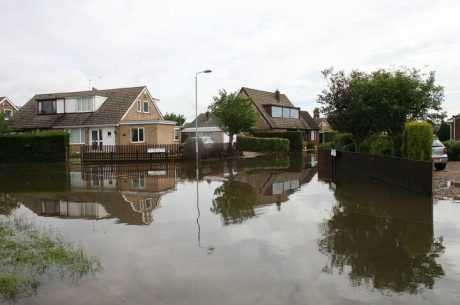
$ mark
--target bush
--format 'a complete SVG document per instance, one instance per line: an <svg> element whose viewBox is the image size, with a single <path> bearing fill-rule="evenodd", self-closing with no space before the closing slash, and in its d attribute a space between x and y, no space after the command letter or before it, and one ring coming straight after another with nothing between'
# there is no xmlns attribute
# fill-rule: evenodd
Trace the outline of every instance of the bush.
<svg viewBox="0 0 460 305"><path fill-rule="evenodd" d="M411 121L413 122L406 123L403 133L403 140L401 149L403 154L404 158L412 160L425 161L431 161L432 155L432 145L433 137L432 128L431 124L423 122Z"/></svg>
<svg viewBox="0 0 460 305"><path fill-rule="evenodd" d="M448 151L448 160L451 161L459 161L460 159L460 141L448 140L450 141L447 141L443 142Z"/></svg>
<svg viewBox="0 0 460 305"><path fill-rule="evenodd" d="M443 121L441 123L438 131L437 134L438 139L443 142L449 140L450 138L450 125Z"/></svg>
<svg viewBox="0 0 460 305"><path fill-rule="evenodd" d="M265 138L279 138L288 139L289 141L289 150L294 151L301 152L303 149L303 132L299 131L276 132L265 132L255 131L257 132L253 132L254 137Z"/></svg>
<svg viewBox="0 0 460 305"><path fill-rule="evenodd" d="M237 136L237 144L238 150L244 151L263 152L289 152L289 140L280 138L262 138L241 136Z"/></svg>
<svg viewBox="0 0 460 305"><path fill-rule="evenodd" d="M32 133L27 133L8 135L0 135L0 163L58 163L67 162L69 151L69 134L62 131L48 131L50 132Z"/></svg>
<svg viewBox="0 0 460 305"><path fill-rule="evenodd" d="M183 154L184 158L189 159L195 159L196 157L196 138L194 137L190 138L185 142L183 150ZM198 142L199 156L201 157L205 157L207 153L207 150L203 141L199 137Z"/></svg>
<svg viewBox="0 0 460 305"><path fill-rule="evenodd" d="M372 154L387 155L391 155L392 142L390 137L384 136L376 136L371 139L370 144L369 152Z"/></svg>
<svg viewBox="0 0 460 305"><path fill-rule="evenodd" d="M331 141L321 145L320 147L326 149L331 149L331 148L344 151L354 151L354 144L352 139L352 135L349 133L334 133L333 141Z"/></svg>
<svg viewBox="0 0 460 305"><path fill-rule="evenodd" d="M308 143L307 146L307 150L311 150L315 149L315 145L312 143Z"/></svg>
<svg viewBox="0 0 460 305"><path fill-rule="evenodd" d="M326 143L333 142L335 139L335 137L337 133L335 132L325 132L327 133L323 133L324 141Z"/></svg>

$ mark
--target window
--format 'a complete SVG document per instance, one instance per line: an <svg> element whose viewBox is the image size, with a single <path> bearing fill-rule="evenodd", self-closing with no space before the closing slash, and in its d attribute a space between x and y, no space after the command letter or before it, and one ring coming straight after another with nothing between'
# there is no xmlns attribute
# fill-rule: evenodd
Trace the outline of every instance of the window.
<svg viewBox="0 0 460 305"><path fill-rule="evenodd" d="M143 104L143 109L144 113L149 113L149 103L148 101L144 101Z"/></svg>
<svg viewBox="0 0 460 305"><path fill-rule="evenodd" d="M180 139L180 128L176 128L178 127L174 128L174 141L179 141Z"/></svg>
<svg viewBox="0 0 460 305"><path fill-rule="evenodd" d="M133 189L145 189L145 175L143 174L139 174L139 176L132 179L132 183Z"/></svg>
<svg viewBox="0 0 460 305"><path fill-rule="evenodd" d="M291 107L290 112L290 118L293 118L298 119L299 117L299 110L297 109L292 109Z"/></svg>
<svg viewBox="0 0 460 305"><path fill-rule="evenodd" d="M310 140L312 141L316 141L316 131L312 130L311 129Z"/></svg>
<svg viewBox="0 0 460 305"><path fill-rule="evenodd" d="M4 109L4 118L5 120L9 120L12 116L13 114L11 109Z"/></svg>
<svg viewBox="0 0 460 305"><path fill-rule="evenodd" d="M71 128L70 130L69 128L70 138L70 144L85 144L85 128Z"/></svg>
<svg viewBox="0 0 460 305"><path fill-rule="evenodd" d="M290 116L290 109L288 108L283 108L283 118L289 118Z"/></svg>
<svg viewBox="0 0 460 305"><path fill-rule="evenodd" d="M80 112L89 112L93 111L93 98L80 98L82 99L78 99L77 106L77 111Z"/></svg>
<svg viewBox="0 0 460 305"><path fill-rule="evenodd" d="M55 114L56 112L56 100L44 100L42 101L38 101L38 113L41 114Z"/></svg>
<svg viewBox="0 0 460 305"><path fill-rule="evenodd" d="M139 99L137 102L137 112L141 112L142 110L141 106L141 102Z"/></svg>
<svg viewBox="0 0 460 305"><path fill-rule="evenodd" d="M144 141L144 128L142 127L140 128L131 128L131 143L143 143Z"/></svg>
<svg viewBox="0 0 460 305"><path fill-rule="evenodd" d="M282 108L280 107L272 106L272 117L282 117Z"/></svg>

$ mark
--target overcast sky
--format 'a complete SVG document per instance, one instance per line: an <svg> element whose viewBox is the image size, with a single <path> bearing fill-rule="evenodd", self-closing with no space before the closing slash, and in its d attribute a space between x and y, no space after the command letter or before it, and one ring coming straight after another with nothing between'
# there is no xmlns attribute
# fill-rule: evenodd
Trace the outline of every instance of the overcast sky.
<svg viewBox="0 0 460 305"><path fill-rule="evenodd" d="M270 91L277 89L286 94L295 105L310 111L316 106L317 95L326 85L320 74L321 70L331 66L348 72L354 69L369 71L379 68L395 68L403 65L436 72L437 82L445 87L444 109L451 115L460 113L460 0L374 1L369 0L273 1L218 1L133 1L20 1L0 0L1 39L0 74L0 96L5 95L18 105L22 105L36 93L87 90L89 79L94 79L91 84L99 89L147 85L152 95L160 99L159 106L163 113L172 112L185 114L188 119L194 117L194 73L204 69L212 69L214 73L199 75L199 112L205 111L221 87L233 92L243 86Z"/></svg>

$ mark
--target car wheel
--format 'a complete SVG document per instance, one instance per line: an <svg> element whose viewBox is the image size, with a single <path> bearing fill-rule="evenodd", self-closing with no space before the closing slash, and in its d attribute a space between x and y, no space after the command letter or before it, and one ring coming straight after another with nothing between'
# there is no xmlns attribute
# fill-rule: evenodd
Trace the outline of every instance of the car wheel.
<svg viewBox="0 0 460 305"><path fill-rule="evenodd" d="M434 165L436 169L437 170L441 171L445 169L446 167L446 163L439 163Z"/></svg>

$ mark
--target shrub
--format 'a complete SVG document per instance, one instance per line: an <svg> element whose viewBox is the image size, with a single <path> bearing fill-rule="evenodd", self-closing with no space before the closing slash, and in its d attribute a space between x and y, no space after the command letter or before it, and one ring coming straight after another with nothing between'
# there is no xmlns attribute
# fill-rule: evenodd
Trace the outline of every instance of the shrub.
<svg viewBox="0 0 460 305"><path fill-rule="evenodd" d="M325 132L327 133L323 133L324 141L326 143L327 143L331 142L335 140L335 137L337 133L335 132Z"/></svg>
<svg viewBox="0 0 460 305"><path fill-rule="evenodd" d="M443 142L448 151L448 160L451 161L459 161L460 159L460 141L448 140L450 141L447 141Z"/></svg>
<svg viewBox="0 0 460 305"><path fill-rule="evenodd" d="M403 154L404 158L412 160L427 161L431 161L432 151L432 143L433 139L432 128L431 124L423 122L411 121L413 122L406 123L403 133L403 140L401 149Z"/></svg>
<svg viewBox="0 0 460 305"><path fill-rule="evenodd" d="M308 143L307 146L307 150L310 150L315 149L315 145L312 143Z"/></svg>
<svg viewBox="0 0 460 305"><path fill-rule="evenodd" d="M289 140L280 138L259 138L255 137L237 136L237 145L238 149L242 151L265 152L289 152Z"/></svg>
<svg viewBox="0 0 460 305"><path fill-rule="evenodd" d="M392 142L390 137L384 136L376 136L371 139L370 144L369 152L372 154L387 155L391 155Z"/></svg>
<svg viewBox="0 0 460 305"><path fill-rule="evenodd" d="M352 135L349 133L334 133L333 141L328 142L319 146L322 148L327 149L335 148L334 149L345 151L354 151L354 144L352 139Z"/></svg>
<svg viewBox="0 0 460 305"><path fill-rule="evenodd" d="M254 137L265 138L279 138L288 139L289 141L289 150L294 151L301 152L303 149L303 132L299 131L276 132L265 132L255 131L257 132L253 132Z"/></svg>
<svg viewBox="0 0 460 305"><path fill-rule="evenodd" d="M189 159L195 159L196 157L196 138L194 137L190 138L185 142L183 150L183 154L184 158ZM202 139L198 139L198 142L199 156L204 158L207 153L207 150L204 143Z"/></svg>
<svg viewBox="0 0 460 305"><path fill-rule="evenodd" d="M32 133L27 133L7 135L0 135L0 163L58 163L67 162L69 151L69 134L62 131L48 131L50 132Z"/></svg>
<svg viewBox="0 0 460 305"><path fill-rule="evenodd" d="M438 131L437 134L438 139L443 142L449 140L450 138L450 125L443 121L441 123Z"/></svg>

